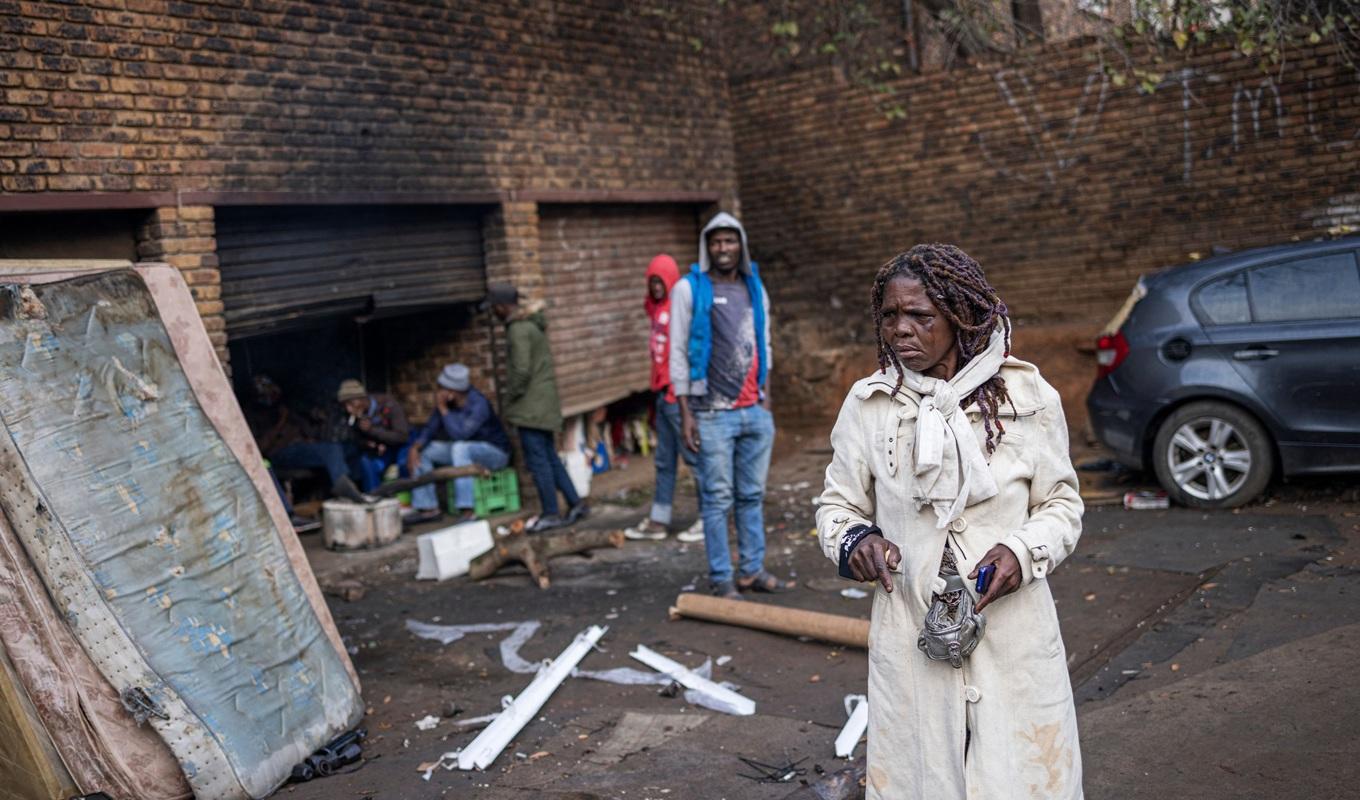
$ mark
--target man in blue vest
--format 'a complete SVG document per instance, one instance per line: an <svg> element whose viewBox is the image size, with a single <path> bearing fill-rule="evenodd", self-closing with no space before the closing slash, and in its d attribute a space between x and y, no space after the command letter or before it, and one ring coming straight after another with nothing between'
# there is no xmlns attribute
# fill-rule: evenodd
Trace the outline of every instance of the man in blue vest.
<svg viewBox="0 0 1360 800"><path fill-rule="evenodd" d="M775 429L769 406L767 382L770 363L769 298L759 278L757 266L750 258L745 231L733 216L719 212L700 233L699 260L672 289L670 332L670 380L681 411L681 433L685 446L698 453L705 541L713 594L739 600L741 591L781 592L794 586L764 569L765 539L763 500ZM738 571L734 574L728 537L728 515L735 517L739 557Z"/></svg>

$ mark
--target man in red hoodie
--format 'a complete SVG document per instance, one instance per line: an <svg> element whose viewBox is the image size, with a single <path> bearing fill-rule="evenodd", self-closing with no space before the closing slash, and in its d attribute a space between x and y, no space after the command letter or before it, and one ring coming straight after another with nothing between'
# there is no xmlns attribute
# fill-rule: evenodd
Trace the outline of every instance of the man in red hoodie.
<svg viewBox="0 0 1360 800"><path fill-rule="evenodd" d="M670 289L680 279L677 264L670 255L661 254L652 259L646 271L647 289L645 308L651 323L649 342L651 361L651 389L657 394L655 420L658 441L655 450L656 487L650 515L639 524L625 531L625 537L632 539L665 539L672 519L674 492L677 475L677 456L683 458L698 482L697 455L681 443L680 414L676 399L670 387L669 362ZM676 535L681 542L698 542L704 540L702 516L692 526Z"/></svg>

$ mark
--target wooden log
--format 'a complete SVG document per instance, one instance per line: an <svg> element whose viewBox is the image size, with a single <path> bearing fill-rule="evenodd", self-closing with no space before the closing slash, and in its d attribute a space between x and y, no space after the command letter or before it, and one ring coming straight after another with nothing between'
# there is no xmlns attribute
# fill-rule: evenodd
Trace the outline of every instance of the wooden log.
<svg viewBox="0 0 1360 800"><path fill-rule="evenodd" d="M533 580L541 588L546 588L551 584L547 563L553 557L605 547L621 547L625 540L622 531L601 531L577 530L548 535L532 535L517 533L498 539L493 549L471 561L468 576L474 580L481 580L491 576L507 564L521 563L528 569Z"/></svg>
<svg viewBox="0 0 1360 800"><path fill-rule="evenodd" d="M385 497L435 482L450 480L462 477L480 477L490 474L486 468L476 465L458 467L450 466L436 468L423 476L393 480L379 486L370 494L380 497Z"/></svg>
<svg viewBox="0 0 1360 800"><path fill-rule="evenodd" d="M685 593L678 596L676 603L670 610L671 617L685 617L745 627L793 636L803 636L828 642L867 649L870 624L868 620L765 604L731 600L694 593Z"/></svg>

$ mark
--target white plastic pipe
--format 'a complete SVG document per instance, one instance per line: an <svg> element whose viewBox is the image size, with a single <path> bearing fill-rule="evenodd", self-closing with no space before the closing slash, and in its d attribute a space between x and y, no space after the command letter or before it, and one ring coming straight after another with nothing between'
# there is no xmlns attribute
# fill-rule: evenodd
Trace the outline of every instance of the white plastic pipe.
<svg viewBox="0 0 1360 800"><path fill-rule="evenodd" d="M849 714L849 718L835 740L835 753L838 758L850 758L855 748L867 729L868 719L867 697L861 695L850 695L845 698L846 709ZM849 709L854 705L853 712Z"/></svg>
<svg viewBox="0 0 1360 800"><path fill-rule="evenodd" d="M532 681L508 707L464 749L458 755L459 770L484 769L496 759L506 746L537 713L556 689L607 631L605 627L593 626L580 634L550 665L540 669Z"/></svg>
<svg viewBox="0 0 1360 800"><path fill-rule="evenodd" d="M720 700L725 705L730 706L737 715L753 715L755 711L755 702L727 688L702 677L678 663L642 645L638 645L630 655L650 667L665 674L687 688L703 693Z"/></svg>

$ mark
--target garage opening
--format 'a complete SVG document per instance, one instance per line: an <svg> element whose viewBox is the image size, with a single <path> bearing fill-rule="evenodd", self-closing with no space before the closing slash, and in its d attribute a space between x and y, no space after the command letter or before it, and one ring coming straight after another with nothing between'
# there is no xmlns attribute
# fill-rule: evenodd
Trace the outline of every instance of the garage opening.
<svg viewBox="0 0 1360 800"><path fill-rule="evenodd" d="M216 213L217 247L234 387L250 419L260 376L267 376L280 392L289 415L303 425L307 437L324 443L350 440L349 421L335 396L343 380L358 379L371 394L388 394L402 406L412 425L419 426L431 405L429 394L439 365L461 359L479 374L489 362L486 331L477 325L473 307L486 293L480 208L462 206L219 207Z"/></svg>

